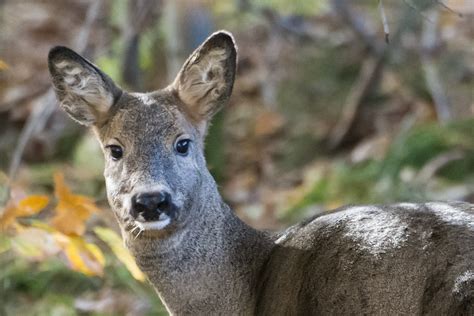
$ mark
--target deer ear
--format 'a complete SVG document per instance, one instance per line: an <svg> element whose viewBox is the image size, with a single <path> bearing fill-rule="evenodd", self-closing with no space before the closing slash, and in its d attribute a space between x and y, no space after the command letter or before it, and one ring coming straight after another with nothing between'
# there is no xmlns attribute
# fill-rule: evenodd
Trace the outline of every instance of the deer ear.
<svg viewBox="0 0 474 316"><path fill-rule="evenodd" d="M210 119L220 108L226 104L231 95L236 69L236 47L232 35L224 31L220 31L213 34L199 47L193 52L184 64L172 86L176 90L188 113L198 123L198 127L205 133L207 123Z"/></svg>
<svg viewBox="0 0 474 316"><path fill-rule="evenodd" d="M120 96L122 92L107 75L102 72L94 65L67 47L56 46L49 52L48 61L49 70L52 78L54 88L58 99L62 108L76 121L86 126L95 125L100 125L107 119L109 111L112 106Z"/></svg>

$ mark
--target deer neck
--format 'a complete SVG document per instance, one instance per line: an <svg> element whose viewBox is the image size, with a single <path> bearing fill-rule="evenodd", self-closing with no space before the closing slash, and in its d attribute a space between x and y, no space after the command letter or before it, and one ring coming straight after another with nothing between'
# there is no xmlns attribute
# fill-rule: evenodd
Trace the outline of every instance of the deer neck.
<svg viewBox="0 0 474 316"><path fill-rule="evenodd" d="M198 214L187 227L165 238L156 239L140 238L135 240L130 236L125 236L126 243L136 258L138 265L148 277L171 314L207 314L211 312L231 314L238 313L252 314L255 308L256 290L260 273L269 255L272 245L270 238L263 233L250 227L237 218L229 207L222 200L218 198L209 198L201 205L194 205L189 214Z"/></svg>

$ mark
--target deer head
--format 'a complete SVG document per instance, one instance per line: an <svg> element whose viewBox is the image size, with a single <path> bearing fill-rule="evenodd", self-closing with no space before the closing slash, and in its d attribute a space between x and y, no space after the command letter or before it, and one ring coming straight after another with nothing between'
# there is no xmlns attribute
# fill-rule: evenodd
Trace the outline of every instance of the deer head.
<svg viewBox="0 0 474 316"><path fill-rule="evenodd" d="M68 48L56 47L51 50L49 56L49 67L55 90L61 106L75 121L92 128L100 143L105 157L105 176L108 200L124 232L143 232L142 236L157 237L167 234L171 234L184 227L196 217L205 216L199 212L200 207L210 199L219 199L215 184L207 169L203 149L204 140L210 119L228 100L231 94L236 68L236 49L232 36L222 31L213 34L199 47L188 58L173 83L166 88L148 93L130 93L123 91L105 74L96 66Z"/></svg>

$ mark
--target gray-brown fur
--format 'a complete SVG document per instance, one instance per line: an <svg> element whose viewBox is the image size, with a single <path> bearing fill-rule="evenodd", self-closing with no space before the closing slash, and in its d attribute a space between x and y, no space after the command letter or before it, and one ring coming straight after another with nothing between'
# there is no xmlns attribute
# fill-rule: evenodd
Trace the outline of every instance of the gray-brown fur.
<svg viewBox="0 0 474 316"><path fill-rule="evenodd" d="M216 184L207 169L203 151L205 135L210 118L230 97L235 74L236 52L232 37L228 33L220 32L212 35L186 62L174 83L162 90L144 94L125 93L96 67L68 49L61 47L52 50L49 57L49 66L60 103L75 121L92 127L103 148L106 159L105 176L109 202L120 225L125 243L135 257L138 264L148 277L171 314L276 315L318 314L327 315L368 314L373 315L427 314L474 315L474 206L466 203L402 204L387 206L348 207L301 223L277 235L269 235L251 228L238 219L220 197ZM142 192L169 192L172 202L168 210L156 209L165 219L149 223L131 215L132 199ZM184 157L177 154L174 146L183 136L191 140L188 154ZM111 160L110 144L123 148L123 156L117 161Z"/></svg>

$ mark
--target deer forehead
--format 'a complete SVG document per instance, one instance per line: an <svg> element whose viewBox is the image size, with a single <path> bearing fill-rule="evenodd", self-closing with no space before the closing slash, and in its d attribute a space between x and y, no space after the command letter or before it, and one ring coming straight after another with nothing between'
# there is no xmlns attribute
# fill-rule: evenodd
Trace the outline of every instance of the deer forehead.
<svg viewBox="0 0 474 316"><path fill-rule="evenodd" d="M118 103L115 115L101 128L100 137L102 141L106 141L111 138L117 138L122 142L132 144L138 144L143 145L147 143L168 142L174 141L177 136L181 134L194 134L194 128L179 108L178 101L166 93L156 95L152 95L141 93L132 93L124 96Z"/></svg>

